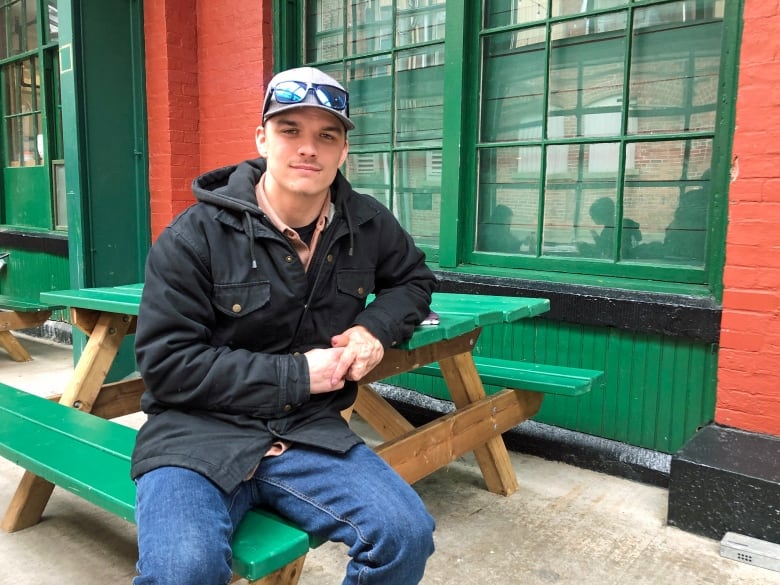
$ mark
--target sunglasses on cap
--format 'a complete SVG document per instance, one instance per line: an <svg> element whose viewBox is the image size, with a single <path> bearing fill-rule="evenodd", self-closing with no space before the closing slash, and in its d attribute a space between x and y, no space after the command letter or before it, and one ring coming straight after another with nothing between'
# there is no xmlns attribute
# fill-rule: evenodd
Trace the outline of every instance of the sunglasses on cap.
<svg viewBox="0 0 780 585"><path fill-rule="evenodd" d="M319 104L340 112L345 111L348 117L348 93L342 89L328 84L314 84L298 81L281 81L273 87L269 93L267 102L263 111L267 111L272 95L278 104L295 104L302 103L311 91Z"/></svg>

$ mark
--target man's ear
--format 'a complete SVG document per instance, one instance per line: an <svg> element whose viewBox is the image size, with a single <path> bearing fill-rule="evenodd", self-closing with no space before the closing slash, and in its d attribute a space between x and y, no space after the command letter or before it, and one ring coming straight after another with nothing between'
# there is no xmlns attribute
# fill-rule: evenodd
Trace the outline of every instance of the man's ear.
<svg viewBox="0 0 780 585"><path fill-rule="evenodd" d="M256 129L255 135L256 147L260 156L266 158L267 154L265 129L263 125L259 125Z"/></svg>
<svg viewBox="0 0 780 585"><path fill-rule="evenodd" d="M339 167L343 165L347 158L349 149L349 142L345 138L345 142L343 150L340 158Z"/></svg>

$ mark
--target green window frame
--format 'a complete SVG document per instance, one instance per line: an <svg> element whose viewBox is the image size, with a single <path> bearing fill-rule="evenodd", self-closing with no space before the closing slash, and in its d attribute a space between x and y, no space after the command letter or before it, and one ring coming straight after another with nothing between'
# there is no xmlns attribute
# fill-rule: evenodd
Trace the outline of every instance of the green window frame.
<svg viewBox="0 0 780 585"><path fill-rule="evenodd" d="M3 175L3 193L0 199L0 223L16 227L50 230L68 228L65 207L62 120L59 80L58 13L56 0L0 0L0 85L2 89L2 130L0 131Z"/></svg>
<svg viewBox="0 0 780 585"><path fill-rule="evenodd" d="M302 0L275 3L279 68L307 63L322 68L347 86L356 129L350 133L350 153L344 170L354 187L386 203L434 264L445 270L692 294L720 294L725 224L725 204L733 116L740 3L717 0Z"/></svg>

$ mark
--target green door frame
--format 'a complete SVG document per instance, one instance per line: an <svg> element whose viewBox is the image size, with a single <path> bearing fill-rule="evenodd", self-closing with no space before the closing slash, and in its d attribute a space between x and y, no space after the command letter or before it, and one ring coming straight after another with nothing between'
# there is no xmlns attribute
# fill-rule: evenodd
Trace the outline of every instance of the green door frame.
<svg viewBox="0 0 780 585"><path fill-rule="evenodd" d="M60 47L60 69L69 230L70 284L73 288L126 284L142 281L144 264L151 238L149 214L148 165L145 91L142 0L60 0L58 4ZM134 369L131 343L122 349L110 377L121 377ZM78 358L84 343L83 336L74 332L74 352Z"/></svg>

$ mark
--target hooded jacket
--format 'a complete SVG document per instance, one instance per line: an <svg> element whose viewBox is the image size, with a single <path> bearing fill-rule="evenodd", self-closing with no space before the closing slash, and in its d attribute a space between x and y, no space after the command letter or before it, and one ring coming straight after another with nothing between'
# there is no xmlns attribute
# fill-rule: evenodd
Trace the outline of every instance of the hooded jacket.
<svg viewBox="0 0 780 585"><path fill-rule="evenodd" d="M354 325L364 325L387 349L409 338L414 328L426 315L436 281L422 253L391 213L373 198L355 192L339 171L331 188L331 215L306 272L294 248L259 209L254 189L265 169L265 160L258 159L206 173L192 183L197 203L183 212L162 232L148 254L136 335L136 361L147 388L140 404L149 417L138 433L130 470L133 478L161 466L186 467L202 474L230 493L253 469L277 439L343 452L361 441L339 414L354 402L357 384L348 381L341 391L312 395L309 391L309 373L304 351L331 346L330 338ZM377 297L366 307L367 296L373 292Z"/></svg>

